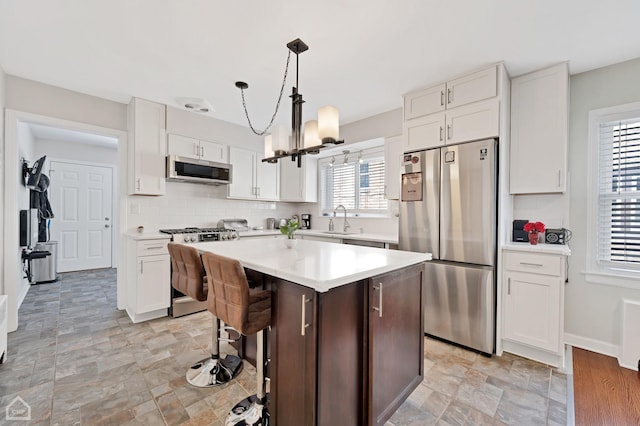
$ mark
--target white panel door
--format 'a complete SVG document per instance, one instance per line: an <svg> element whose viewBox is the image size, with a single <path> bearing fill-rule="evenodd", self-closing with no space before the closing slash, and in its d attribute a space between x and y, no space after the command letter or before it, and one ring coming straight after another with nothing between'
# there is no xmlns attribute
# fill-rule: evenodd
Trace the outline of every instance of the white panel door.
<svg viewBox="0 0 640 426"><path fill-rule="evenodd" d="M57 268L58 272L63 272L111 267L112 223L112 169L108 167L86 165L52 161L50 172L51 183L49 188L52 208L55 216L51 221L51 240L59 240Z"/></svg>

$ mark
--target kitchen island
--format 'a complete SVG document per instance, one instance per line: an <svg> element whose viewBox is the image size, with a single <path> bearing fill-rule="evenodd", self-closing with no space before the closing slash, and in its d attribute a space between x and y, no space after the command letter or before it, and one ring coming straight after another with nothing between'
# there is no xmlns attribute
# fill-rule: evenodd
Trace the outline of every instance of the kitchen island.
<svg viewBox="0 0 640 426"><path fill-rule="evenodd" d="M274 424L281 426L294 425L383 425L423 379L423 343L422 286L423 262L431 260L428 254L300 240L294 249L287 249L282 239L241 239L237 241L201 243L195 245L201 252L210 252L239 260L244 267L262 274L263 282L272 292L272 323L269 335L270 362L269 367L270 384L269 407Z"/></svg>

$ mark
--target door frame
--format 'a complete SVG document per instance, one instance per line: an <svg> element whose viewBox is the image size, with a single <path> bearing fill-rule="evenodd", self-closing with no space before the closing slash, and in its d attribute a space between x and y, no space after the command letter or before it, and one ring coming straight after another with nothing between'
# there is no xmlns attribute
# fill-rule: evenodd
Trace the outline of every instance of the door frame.
<svg viewBox="0 0 640 426"><path fill-rule="evenodd" d="M0 220L4 224L0 229L0 237L3 241L0 251L0 258L4 261L3 270L4 293L8 295L8 332L15 331L18 326L18 310L24 299L29 289L29 285L22 285L22 265L19 247L19 224L17 188L19 184L20 170L21 166L18 152L18 131L19 123L31 123L113 137L118 139L118 166L117 191L118 195L117 206L114 210L114 216L119 222L117 237L114 241L119 247L118 253L117 292L117 309L124 309L125 305L124 290L124 266L126 261L123 257L125 244L127 193L126 187L127 153L127 132L120 130L15 110L6 108L5 115L4 171L3 176L4 182L4 207L0 213Z"/></svg>
<svg viewBox="0 0 640 426"><path fill-rule="evenodd" d="M50 171L52 161L53 162L64 163L95 167L102 167L111 169L112 177L112 189L111 193L112 211L111 215L112 219L111 234L111 268L118 268L118 256L119 250L116 230L118 229L119 221L116 206L117 208L118 185L118 172L117 174L118 167L107 163L101 163L53 158L47 157ZM51 173L48 174L51 181Z"/></svg>

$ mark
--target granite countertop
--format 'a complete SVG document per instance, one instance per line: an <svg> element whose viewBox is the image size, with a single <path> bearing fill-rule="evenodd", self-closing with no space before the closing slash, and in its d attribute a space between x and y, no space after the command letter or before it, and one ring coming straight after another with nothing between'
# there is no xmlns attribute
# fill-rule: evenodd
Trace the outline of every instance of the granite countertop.
<svg viewBox="0 0 640 426"><path fill-rule="evenodd" d="M534 245L525 242L521 243L515 242L510 242L503 245L502 250L520 251L527 252L535 253L558 254L567 256L571 256L571 251L568 245L552 244L547 244L541 243Z"/></svg>
<svg viewBox="0 0 640 426"><path fill-rule="evenodd" d="M300 284L320 292L325 292L339 286L423 262L431 260L431 254L347 245L341 245L325 242L299 239L295 248L291 249L286 248L283 240L274 238L257 239L245 238L234 241L211 242L192 244L201 251L214 253L239 260L244 267Z"/></svg>

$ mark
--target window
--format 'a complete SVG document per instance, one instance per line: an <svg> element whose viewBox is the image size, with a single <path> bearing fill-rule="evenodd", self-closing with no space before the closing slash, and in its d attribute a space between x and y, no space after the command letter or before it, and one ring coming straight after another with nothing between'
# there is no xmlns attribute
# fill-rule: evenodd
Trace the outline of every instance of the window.
<svg viewBox="0 0 640 426"><path fill-rule="evenodd" d="M590 112L592 140L592 154L595 154L592 166L596 167L595 180L595 218L590 224L596 228L590 246L593 268L601 272L616 274L634 274L640 272L640 104L635 104L626 106Z"/></svg>
<svg viewBox="0 0 640 426"><path fill-rule="evenodd" d="M321 184L320 189L321 206L323 215L332 215L335 207L341 204L345 206L349 213L360 216L386 216L388 203L385 196L385 185L384 178L385 172L384 151L380 149L369 151L364 151L357 153L351 153L347 155L339 154L335 156L326 158L320 161Z"/></svg>

